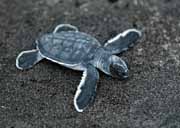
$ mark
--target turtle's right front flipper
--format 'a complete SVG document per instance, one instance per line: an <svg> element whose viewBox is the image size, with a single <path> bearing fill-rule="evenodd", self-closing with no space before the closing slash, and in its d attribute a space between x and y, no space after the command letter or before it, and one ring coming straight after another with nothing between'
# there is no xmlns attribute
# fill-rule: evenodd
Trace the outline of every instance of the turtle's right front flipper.
<svg viewBox="0 0 180 128"><path fill-rule="evenodd" d="M43 59L44 58L40 55L39 50L35 49L34 50L24 51L19 54L16 59L16 66L17 68L22 70L31 68L32 66L39 62L39 61Z"/></svg>
<svg viewBox="0 0 180 128"><path fill-rule="evenodd" d="M77 89L74 99L74 105L76 109L78 112L82 112L85 108L86 107L91 103L93 102L96 94L96 88L97 82L99 78L99 74L95 67L94 67L91 65L90 65L86 67L87 69L83 72L83 76L81 81L78 87L78 91Z"/></svg>

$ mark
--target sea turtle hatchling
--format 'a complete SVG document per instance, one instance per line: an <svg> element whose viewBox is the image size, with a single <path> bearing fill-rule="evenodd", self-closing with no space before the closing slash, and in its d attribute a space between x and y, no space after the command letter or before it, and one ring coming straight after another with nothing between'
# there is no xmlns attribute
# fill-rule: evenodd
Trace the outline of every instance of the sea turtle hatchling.
<svg viewBox="0 0 180 128"><path fill-rule="evenodd" d="M123 79L128 77L128 69L126 63L119 57L115 55L127 50L128 48L133 46L137 40L141 37L141 32L135 29L129 29L119 34L115 37L107 41L103 47L95 38L94 38L89 35L79 31L76 27L69 24L61 24L56 27L52 33L49 33L42 36L36 41L36 49L21 52L17 57L16 62L16 67L22 70L31 68L33 66L43 59L46 59L74 70L83 71L83 76L75 94L74 101L74 105L77 111L81 112L95 99L96 89L97 82L99 78L99 74L97 68L106 74L111 76L116 77Z"/></svg>

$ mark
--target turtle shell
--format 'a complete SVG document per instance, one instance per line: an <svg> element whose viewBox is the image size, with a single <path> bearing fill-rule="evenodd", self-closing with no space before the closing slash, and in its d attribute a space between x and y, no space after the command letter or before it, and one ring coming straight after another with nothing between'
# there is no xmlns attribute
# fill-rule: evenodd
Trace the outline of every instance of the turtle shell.
<svg viewBox="0 0 180 128"><path fill-rule="evenodd" d="M37 47L40 51L41 54L47 58L48 58L55 61L67 64L78 64L82 62L86 62L93 59L97 48L101 46L99 42L94 38L87 34L81 32L69 31L61 31L63 32L56 33L52 33L43 35L37 42Z"/></svg>

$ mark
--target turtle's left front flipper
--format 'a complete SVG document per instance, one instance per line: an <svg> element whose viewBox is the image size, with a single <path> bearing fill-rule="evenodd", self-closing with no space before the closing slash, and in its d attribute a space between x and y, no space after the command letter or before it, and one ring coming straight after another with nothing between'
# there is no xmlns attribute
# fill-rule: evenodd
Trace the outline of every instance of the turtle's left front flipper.
<svg viewBox="0 0 180 128"><path fill-rule="evenodd" d="M83 76L81 81L76 92L74 99L74 105L76 109L78 112L82 112L84 109L86 107L91 103L93 102L96 94L96 86L99 78L99 74L95 67L91 66L93 65L88 65L86 69L83 73Z"/></svg>
<svg viewBox="0 0 180 128"><path fill-rule="evenodd" d="M17 57L16 60L16 66L17 68L22 70L31 68L31 67L37 63L44 58L40 55L39 50L35 49L32 50L26 51L21 52Z"/></svg>
<svg viewBox="0 0 180 128"><path fill-rule="evenodd" d="M122 52L127 50L130 47L134 46L134 45L138 39L142 36L142 34L139 30L133 29L129 29L125 31L124 32L119 34L115 37L109 40L108 41L104 46L106 50L110 51L113 54L118 54Z"/></svg>

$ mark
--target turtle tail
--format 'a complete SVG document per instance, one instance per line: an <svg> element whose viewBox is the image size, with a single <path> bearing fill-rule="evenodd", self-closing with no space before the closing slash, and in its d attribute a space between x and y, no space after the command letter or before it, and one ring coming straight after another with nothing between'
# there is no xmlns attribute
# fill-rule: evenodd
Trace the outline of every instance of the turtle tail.
<svg viewBox="0 0 180 128"><path fill-rule="evenodd" d="M26 51L21 52L17 57L16 60L16 67L21 70L28 69L30 68L44 58L40 55L39 50L35 49L32 50Z"/></svg>

